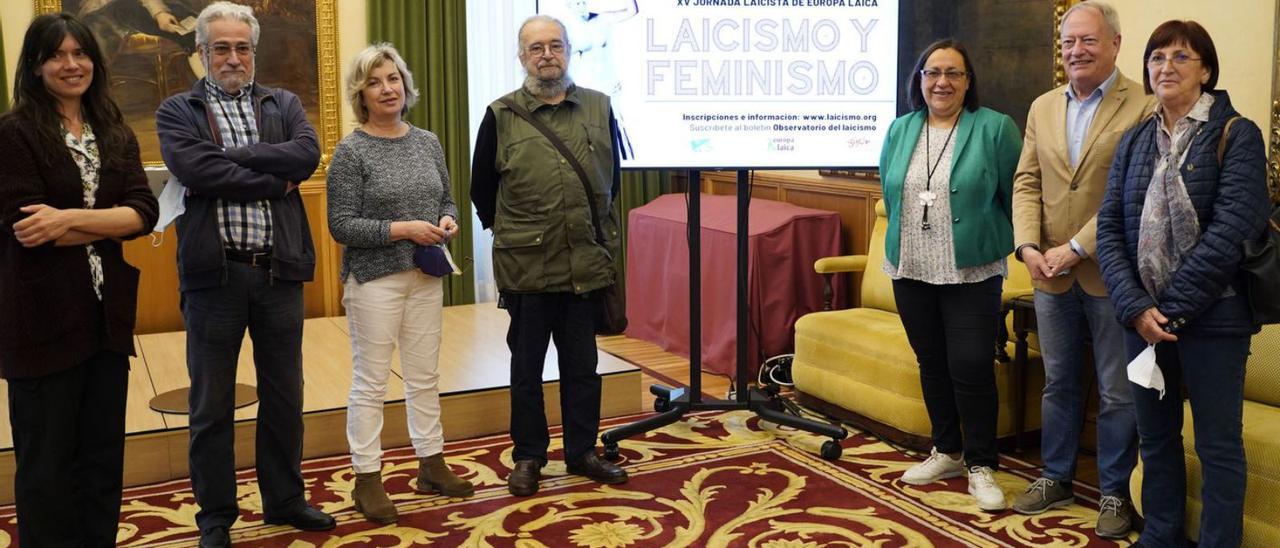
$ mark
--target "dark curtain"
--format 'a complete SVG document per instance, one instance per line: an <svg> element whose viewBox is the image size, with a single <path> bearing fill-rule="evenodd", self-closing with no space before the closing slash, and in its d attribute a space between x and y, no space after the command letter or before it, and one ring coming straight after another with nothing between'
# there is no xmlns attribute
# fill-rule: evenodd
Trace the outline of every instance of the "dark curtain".
<svg viewBox="0 0 1280 548"><path fill-rule="evenodd" d="M475 302L474 276L471 268L472 242L472 218L469 188L469 135L465 0L368 0L368 36L371 43L390 42L401 52L419 90L419 101L408 113L407 120L414 125L431 131L438 136L444 149L451 181L451 190L459 212L460 234L448 246L464 275L446 278L445 305L467 304Z"/></svg>

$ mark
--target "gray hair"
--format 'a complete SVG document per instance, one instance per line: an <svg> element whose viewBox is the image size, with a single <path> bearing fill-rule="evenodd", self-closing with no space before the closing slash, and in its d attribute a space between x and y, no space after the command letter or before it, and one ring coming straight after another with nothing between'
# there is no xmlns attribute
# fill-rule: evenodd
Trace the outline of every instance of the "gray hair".
<svg viewBox="0 0 1280 548"><path fill-rule="evenodd" d="M1062 22L1059 30L1061 34L1065 28L1069 16L1074 12L1082 9L1091 8L1097 11L1112 32L1113 36L1120 36L1120 26L1118 14L1114 7L1107 3L1099 0L1086 0L1074 5L1065 12L1062 17Z"/></svg>
<svg viewBox="0 0 1280 548"><path fill-rule="evenodd" d="M198 45L208 45L208 25L214 21L226 19L235 20L249 25L252 33L252 45L256 48L259 41L260 31L260 26L250 7L225 1L218 1L210 4L202 10L198 16L195 31L196 35L195 40Z"/></svg>
<svg viewBox="0 0 1280 548"><path fill-rule="evenodd" d="M402 117L416 102L419 96L412 75L408 69L405 61L392 44L387 42L383 42L365 47L355 58L345 80L347 100L360 123L368 122L369 112L363 101L363 91L370 73L385 62L392 62L401 75L404 89L404 99L401 113Z"/></svg>
<svg viewBox="0 0 1280 548"><path fill-rule="evenodd" d="M523 22L519 28L517 35L518 48L517 55L519 57L523 55L525 48L523 41L523 32L528 25L535 22L546 22L553 23L559 26L566 50L570 48L570 42L566 26L559 20L553 17L542 14L538 14L529 17Z"/></svg>

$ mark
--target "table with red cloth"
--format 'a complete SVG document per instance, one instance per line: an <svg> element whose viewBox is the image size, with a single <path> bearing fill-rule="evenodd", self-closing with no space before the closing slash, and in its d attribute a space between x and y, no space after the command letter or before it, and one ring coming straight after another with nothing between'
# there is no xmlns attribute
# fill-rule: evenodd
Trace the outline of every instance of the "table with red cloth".
<svg viewBox="0 0 1280 548"><path fill-rule="evenodd" d="M763 358L794 351L794 323L802 315L822 309L824 279L812 269L816 259L840 254L840 219L836 212L806 208L771 200L751 199L748 228L748 362L752 381ZM628 224L626 288L628 321L627 336L652 342L671 352L689 357L689 254L686 236L687 216L686 199L683 194L667 194L629 212ZM736 363L736 196L701 195L701 203L702 369L733 377ZM836 296L842 295L842 280L836 276Z"/></svg>

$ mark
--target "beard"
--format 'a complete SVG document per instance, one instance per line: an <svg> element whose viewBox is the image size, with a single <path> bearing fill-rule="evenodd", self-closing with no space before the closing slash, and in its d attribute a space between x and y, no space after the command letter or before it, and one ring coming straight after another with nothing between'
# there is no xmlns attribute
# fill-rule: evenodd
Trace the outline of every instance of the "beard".
<svg viewBox="0 0 1280 548"><path fill-rule="evenodd" d="M230 94L237 94L253 82L256 72L256 67L252 70L246 70L239 74L232 74L219 76L214 70L211 62L207 60L203 64L206 73L206 77L224 91Z"/></svg>
<svg viewBox="0 0 1280 548"><path fill-rule="evenodd" d="M523 84L524 89L529 93L540 99L552 99L567 91L572 84L572 80L568 75L567 68L560 67L558 75L554 77L542 77L538 75L538 71L528 72Z"/></svg>

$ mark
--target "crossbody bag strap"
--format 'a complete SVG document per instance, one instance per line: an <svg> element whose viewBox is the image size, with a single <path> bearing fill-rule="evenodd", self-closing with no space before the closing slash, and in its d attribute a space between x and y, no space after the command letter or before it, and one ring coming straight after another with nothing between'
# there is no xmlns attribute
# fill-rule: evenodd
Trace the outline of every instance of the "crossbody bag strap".
<svg viewBox="0 0 1280 548"><path fill-rule="evenodd" d="M508 96L503 96L497 100L502 103L544 135L576 172L583 185L587 198L597 242L603 247L605 246L605 239L596 205L596 197L585 169L560 137L528 111L517 104Z"/></svg>
<svg viewBox="0 0 1280 548"><path fill-rule="evenodd" d="M1242 117L1237 115L1229 119L1226 123L1222 132L1217 150L1217 158L1220 169L1223 162L1231 126Z"/></svg>

